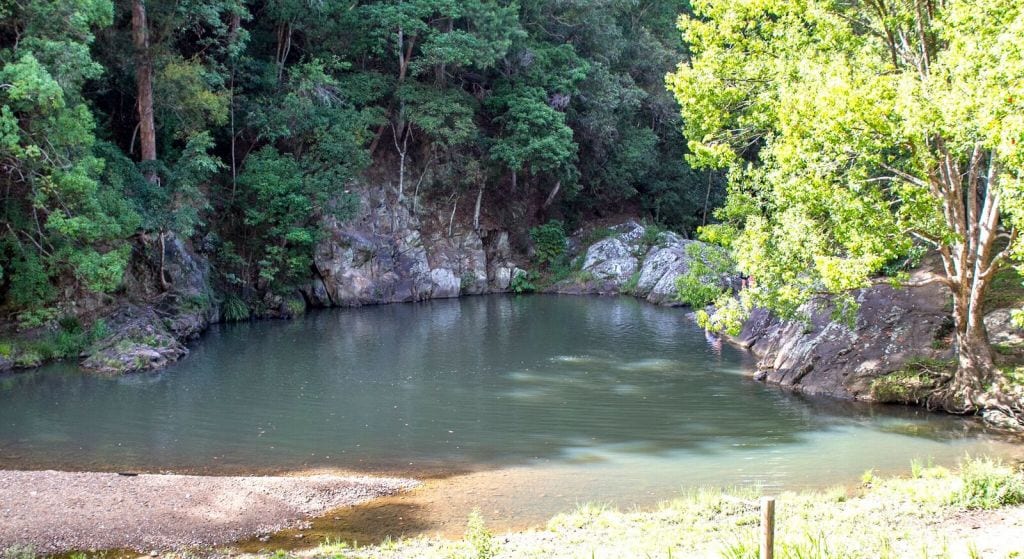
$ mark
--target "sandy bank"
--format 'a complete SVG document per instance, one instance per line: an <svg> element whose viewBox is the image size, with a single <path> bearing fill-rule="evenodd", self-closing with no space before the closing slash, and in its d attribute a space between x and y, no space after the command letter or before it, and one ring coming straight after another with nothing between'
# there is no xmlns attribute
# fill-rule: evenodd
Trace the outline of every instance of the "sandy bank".
<svg viewBox="0 0 1024 559"><path fill-rule="evenodd" d="M358 504L380 496L391 495L418 484L411 479L322 475L287 477L225 477L145 474L132 476L104 473L79 473L48 471L0 471L0 549L16 545L31 545L38 553L88 549L129 548L146 551L228 543L242 538L282 529L304 518L336 508Z"/></svg>

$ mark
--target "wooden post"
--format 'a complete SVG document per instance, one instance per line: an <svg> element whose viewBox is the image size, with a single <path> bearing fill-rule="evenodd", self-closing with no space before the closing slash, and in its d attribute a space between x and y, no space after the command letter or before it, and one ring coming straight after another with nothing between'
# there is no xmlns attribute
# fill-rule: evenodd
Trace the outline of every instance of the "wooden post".
<svg viewBox="0 0 1024 559"><path fill-rule="evenodd" d="M775 513L775 501L774 497L762 497L761 502L761 525L762 531L760 555L760 559L773 559L774 551L774 535Z"/></svg>

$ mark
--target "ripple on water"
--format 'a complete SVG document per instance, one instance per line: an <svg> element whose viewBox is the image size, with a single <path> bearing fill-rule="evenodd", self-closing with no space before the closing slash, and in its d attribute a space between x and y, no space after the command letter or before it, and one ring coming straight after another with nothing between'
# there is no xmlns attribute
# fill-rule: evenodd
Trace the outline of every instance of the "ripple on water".
<svg viewBox="0 0 1024 559"><path fill-rule="evenodd" d="M678 309L656 307L625 298L515 297L492 296L404 305L314 312L298 320L226 325L211 329L185 359L159 374L114 379L90 377L60 363L22 377L0 378L0 467L88 468L220 472L326 469L401 472L475 471L460 491L504 492L495 505L516 518L554 514L564 503L605 499L623 506L671 497L681 486L759 484L774 487L797 487L853 480L867 468L907 470L913 457L951 464L966 452L1007 452L1004 445L969 422L900 408L878 408L796 396L737 375L751 364L747 355L730 345L711 352L703 333ZM500 489L501 480L516 479L513 488ZM468 507L475 503L469 495L455 499Z"/></svg>

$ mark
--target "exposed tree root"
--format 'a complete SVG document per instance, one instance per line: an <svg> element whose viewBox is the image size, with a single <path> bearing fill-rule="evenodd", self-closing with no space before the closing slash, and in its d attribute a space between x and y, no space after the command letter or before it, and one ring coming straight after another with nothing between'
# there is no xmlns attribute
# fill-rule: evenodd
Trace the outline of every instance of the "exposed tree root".
<svg viewBox="0 0 1024 559"><path fill-rule="evenodd" d="M1005 380L997 373L997 380L988 389L959 382L954 380L936 389L927 399L926 405L929 410L941 410L949 413L963 415L972 414L981 415L986 422L1000 428L1024 431L1024 398L1017 394L1013 394L1003 390Z"/></svg>

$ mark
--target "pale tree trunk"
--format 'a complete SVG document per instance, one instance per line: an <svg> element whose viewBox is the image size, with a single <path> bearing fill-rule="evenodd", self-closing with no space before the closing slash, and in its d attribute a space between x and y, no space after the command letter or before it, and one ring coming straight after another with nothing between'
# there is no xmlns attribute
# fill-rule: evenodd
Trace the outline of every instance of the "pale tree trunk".
<svg viewBox="0 0 1024 559"><path fill-rule="evenodd" d="M936 165L925 181L893 169L901 178L927 188L941 202L945 220L952 229L955 240L951 243L932 239L939 249L944 269L945 282L952 292L956 351L958 360L956 373L947 387L935 395L934 403L950 411L963 413L976 411L986 406L982 401L989 386L998 379L999 373L994 363L984 322L984 300L992 279L1006 260L1017 235L1016 229L1000 232L999 162L995 154L978 144L967 159L967 167L963 168L962 161L948 150L944 139L937 137L931 141L938 156ZM996 253L997 241L1002 236L1009 243Z"/></svg>
<svg viewBox="0 0 1024 559"><path fill-rule="evenodd" d="M140 161L156 161L156 140L153 105L152 64L149 48L149 40L148 27L145 4L143 0L132 0L132 36L135 53L139 125L140 153ZM146 178L151 182L156 182L157 178L156 174L152 172L146 172Z"/></svg>
<svg viewBox="0 0 1024 559"><path fill-rule="evenodd" d="M476 232L480 232L480 215L481 211L482 201L484 190L484 183L481 181L478 191L474 210L473 227Z"/></svg>
<svg viewBox="0 0 1024 559"><path fill-rule="evenodd" d="M277 32L277 47L276 52L277 80L279 84L282 80L285 66L292 44L293 28L289 21L281 24Z"/></svg>
<svg viewBox="0 0 1024 559"><path fill-rule="evenodd" d="M897 178L927 190L941 204L944 220L953 235L929 236L928 232L918 231L914 234L933 243L939 250L944 270L944 282L952 292L957 369L951 381L929 398L929 403L953 412L964 413L996 408L1021 421L1024 411L1018 403L1006 403L1007 399L989 388L1001 378L995 365L983 319L985 295L995 275L1008 258L1018 233L1016 229L1000 231L1000 164L995 153L978 143L967 153L952 153L943 136L936 134L926 140L926 151L935 159L925 178L882 164ZM900 21L892 17L882 2L870 3L885 38L894 67L914 69L920 80L926 84L931 80L930 69L935 57L934 13L930 6L915 0L913 21ZM1001 237L1007 241L1005 247L996 241ZM947 87L943 82L934 87Z"/></svg>
<svg viewBox="0 0 1024 559"><path fill-rule="evenodd" d="M397 47L399 70L397 80L396 94L398 88L404 83L417 39L417 35L412 35L407 40L404 31L401 27L397 31ZM371 156L375 153L384 132L388 125L386 121L379 126L369 147L369 152ZM393 100L387 108L385 112L385 118L390 119L394 106Z"/></svg>
<svg viewBox="0 0 1024 559"><path fill-rule="evenodd" d="M404 202L404 189L406 170L406 161L408 150L408 143L410 132L406 126L403 131L401 121L398 128L392 123L393 136L395 148L399 156L399 175L398 198L398 203ZM403 136L400 144L399 142L399 136Z"/></svg>
<svg viewBox="0 0 1024 559"><path fill-rule="evenodd" d="M560 190L561 185L561 181L558 180L552 190L549 194L542 206L542 209L546 209L552 204Z"/></svg>

